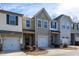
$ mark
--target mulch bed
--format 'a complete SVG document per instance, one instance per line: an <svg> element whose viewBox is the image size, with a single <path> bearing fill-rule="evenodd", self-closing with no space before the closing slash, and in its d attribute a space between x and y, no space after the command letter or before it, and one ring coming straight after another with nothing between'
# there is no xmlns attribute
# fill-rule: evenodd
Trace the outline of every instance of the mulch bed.
<svg viewBox="0 0 79 59"><path fill-rule="evenodd" d="M25 52L26 54L31 55L40 55L48 53L48 51L44 50L34 50L36 51L31 51Z"/></svg>

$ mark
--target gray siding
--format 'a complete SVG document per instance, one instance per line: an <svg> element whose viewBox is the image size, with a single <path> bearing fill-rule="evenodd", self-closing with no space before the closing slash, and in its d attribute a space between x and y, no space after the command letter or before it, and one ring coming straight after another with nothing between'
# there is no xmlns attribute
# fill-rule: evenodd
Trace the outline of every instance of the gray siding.
<svg viewBox="0 0 79 59"><path fill-rule="evenodd" d="M67 17L65 16L63 16L60 20L60 39L62 42L66 40L64 40L65 38L63 37L68 37L68 38L67 41L68 39L68 44L70 44L71 40L71 23ZM65 26L65 28L62 27ZM70 26L69 27L69 28L66 27Z"/></svg>

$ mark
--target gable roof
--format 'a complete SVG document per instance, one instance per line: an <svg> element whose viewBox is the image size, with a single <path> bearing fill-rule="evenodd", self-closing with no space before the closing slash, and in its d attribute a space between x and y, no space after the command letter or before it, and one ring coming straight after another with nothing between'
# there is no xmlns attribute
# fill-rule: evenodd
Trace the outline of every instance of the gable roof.
<svg viewBox="0 0 79 59"><path fill-rule="evenodd" d="M23 16L24 15L19 13L8 11L4 10L0 10L0 13L12 14L15 14L19 16Z"/></svg>
<svg viewBox="0 0 79 59"><path fill-rule="evenodd" d="M42 8L41 10L36 13L33 17L35 17L42 13L44 13L47 17L47 18L51 20L51 18L48 13L45 9L46 8Z"/></svg>
<svg viewBox="0 0 79 59"><path fill-rule="evenodd" d="M60 20L60 18L62 18L64 16L69 18L71 22L72 22L72 21L71 17L63 14L61 14L61 15L55 18L54 20Z"/></svg>

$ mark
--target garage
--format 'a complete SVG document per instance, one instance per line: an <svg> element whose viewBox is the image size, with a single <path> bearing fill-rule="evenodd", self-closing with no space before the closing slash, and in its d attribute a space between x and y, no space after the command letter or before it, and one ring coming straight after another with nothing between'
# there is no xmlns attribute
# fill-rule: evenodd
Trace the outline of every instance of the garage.
<svg viewBox="0 0 79 59"><path fill-rule="evenodd" d="M79 37L76 37L76 41L79 41Z"/></svg>
<svg viewBox="0 0 79 59"><path fill-rule="evenodd" d="M75 45L79 45L79 37L77 35L75 38Z"/></svg>
<svg viewBox="0 0 79 59"><path fill-rule="evenodd" d="M70 39L64 38L62 41L63 44L70 44Z"/></svg>
<svg viewBox="0 0 79 59"><path fill-rule="evenodd" d="M38 47L43 48L48 48L48 36L38 36Z"/></svg>
<svg viewBox="0 0 79 59"><path fill-rule="evenodd" d="M10 38L7 37L3 39L3 50L6 51L6 50L10 51L14 51L17 50L15 51L20 50L20 43L19 38L13 37L8 37Z"/></svg>

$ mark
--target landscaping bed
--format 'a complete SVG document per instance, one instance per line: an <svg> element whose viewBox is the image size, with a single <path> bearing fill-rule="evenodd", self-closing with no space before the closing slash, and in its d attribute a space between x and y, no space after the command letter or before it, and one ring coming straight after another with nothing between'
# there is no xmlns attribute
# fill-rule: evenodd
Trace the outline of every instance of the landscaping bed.
<svg viewBox="0 0 79 59"><path fill-rule="evenodd" d="M37 49L39 50L31 51L26 52L26 54L31 55L40 55L48 53L49 52L43 49Z"/></svg>

